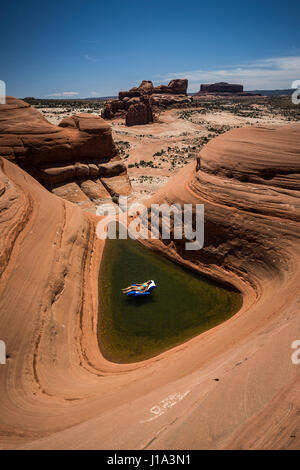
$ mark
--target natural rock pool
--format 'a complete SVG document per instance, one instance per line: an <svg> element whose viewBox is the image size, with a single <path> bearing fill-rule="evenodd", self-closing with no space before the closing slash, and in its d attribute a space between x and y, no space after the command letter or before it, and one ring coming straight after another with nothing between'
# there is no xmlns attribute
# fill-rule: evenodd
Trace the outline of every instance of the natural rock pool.
<svg viewBox="0 0 300 470"><path fill-rule="evenodd" d="M184 268L162 257L142 246L137 242L130 239L126 240L112 240L108 239L105 245L99 276L99 307L98 336L99 346L103 354L108 360L119 363L127 363L139 361L150 358L195 336L215 326L229 318L241 308L242 302L242 296L237 291ZM153 278L157 286L151 295L138 297L126 297L120 290L136 282L141 283Z"/></svg>

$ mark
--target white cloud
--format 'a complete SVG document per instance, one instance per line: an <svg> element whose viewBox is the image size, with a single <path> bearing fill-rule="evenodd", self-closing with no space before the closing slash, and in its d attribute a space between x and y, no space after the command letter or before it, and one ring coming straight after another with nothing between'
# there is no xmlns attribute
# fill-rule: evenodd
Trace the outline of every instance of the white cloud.
<svg viewBox="0 0 300 470"><path fill-rule="evenodd" d="M70 91L72 92L66 92L54 93L46 95L48 97L58 97L71 96L75 96L79 95L79 92L74 92Z"/></svg>
<svg viewBox="0 0 300 470"><path fill-rule="evenodd" d="M100 95L100 93L96 91L90 91L89 94L91 97L99 97Z"/></svg>
<svg viewBox="0 0 300 470"><path fill-rule="evenodd" d="M89 61L96 62L99 60L97 57L90 55L86 54L85 56L84 54L84 58Z"/></svg>
<svg viewBox="0 0 300 470"><path fill-rule="evenodd" d="M220 69L209 70L201 69L189 71L171 73L160 77L163 81L167 82L172 79L177 78L187 78L189 81L189 91L194 92L199 91L200 83L211 83L221 81L244 84L244 90L263 89L277 89L290 88L294 80L300 79L300 56L284 57L268 58L263 60L259 60Z"/></svg>

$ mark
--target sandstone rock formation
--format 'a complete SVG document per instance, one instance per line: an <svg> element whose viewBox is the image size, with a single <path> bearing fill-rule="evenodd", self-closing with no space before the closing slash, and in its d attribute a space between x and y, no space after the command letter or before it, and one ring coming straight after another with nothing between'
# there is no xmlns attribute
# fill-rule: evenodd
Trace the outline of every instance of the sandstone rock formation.
<svg viewBox="0 0 300 470"><path fill-rule="evenodd" d="M153 94L151 97L154 109L158 109L179 108L189 106L192 102L192 101L191 97L185 95L171 94Z"/></svg>
<svg viewBox="0 0 300 470"><path fill-rule="evenodd" d="M123 91L119 92L119 99L122 100L127 97L130 98L142 96L146 94L152 95L153 94L178 94L185 95L187 94L188 80L186 79L176 79L170 81L168 85L162 85L154 87L152 81L143 80L139 87L132 88L128 91Z"/></svg>
<svg viewBox="0 0 300 470"><path fill-rule="evenodd" d="M122 100L125 98L129 98L138 97L149 94L152 94L154 89L152 81L144 80L143 80L139 86L140 87L134 87L132 88L128 91L120 91L119 94L119 99Z"/></svg>
<svg viewBox="0 0 300 470"><path fill-rule="evenodd" d="M148 124L148 123L153 122L153 116L151 102L151 98L146 96L142 96L139 103L131 104L126 115L126 125L129 126Z"/></svg>
<svg viewBox="0 0 300 470"><path fill-rule="evenodd" d="M220 83L208 84L201 84L200 91L200 92L211 93L231 93L229 94L235 93L239 93L243 92L243 85L234 84L230 84L226 82L218 82Z"/></svg>
<svg viewBox="0 0 300 470"><path fill-rule="evenodd" d="M183 95L187 95L188 81L187 79L173 79L175 80L171 80L167 86L163 85L158 86L154 88L152 94L162 94Z"/></svg>
<svg viewBox="0 0 300 470"><path fill-rule="evenodd" d="M142 123L145 124L153 121L150 117L153 111L149 109L149 106L154 106L158 108L165 108L190 104L192 100L187 95L188 79L177 79L175 80L171 80L168 85L162 85L155 87L151 81L143 80L139 87L132 88L128 91L123 91L119 92L119 99L115 100L109 100L105 105L103 116L106 119L110 119L127 115L129 109L133 106L128 119L126 117L126 122L135 122L139 123L139 119L134 117L137 113L150 116L148 121ZM151 101L148 106L149 111L147 113L144 106L139 106L140 103L145 103L145 98L150 97L151 95ZM145 121L145 117L141 120ZM126 124L129 125L136 125L134 124Z"/></svg>
<svg viewBox="0 0 300 470"><path fill-rule="evenodd" d="M188 165L153 198L153 202L205 204L205 243L202 251L184 251L184 241L153 241L150 246L184 265L223 280L239 289L243 295L243 306L237 314L224 323L159 356L137 364L111 364L102 357L97 341L98 295L98 275L103 243L95 237L95 216L86 214L73 204L49 193L33 178L8 160L0 158L0 333L7 346L7 365L0 365L0 449L190 449L298 449L300 445L299 427L300 385L299 367L291 362L292 342L300 337L299 317L300 265L299 227L300 211L300 124L281 127L235 129L212 140L201 152L201 165L197 172L195 163Z"/></svg>
<svg viewBox="0 0 300 470"><path fill-rule="evenodd" d="M125 183L122 190L127 195L130 191L130 185L127 175L126 168L119 156L115 145L113 141L110 126L99 116L83 113L63 119L59 126L55 126L47 121L37 109L22 101L8 96L7 105L0 105L0 155L19 165L49 189L71 182L77 185L87 180L94 180L97 186L97 180L108 177L122 176ZM99 192L103 189L100 181ZM82 192L78 186L78 195Z"/></svg>

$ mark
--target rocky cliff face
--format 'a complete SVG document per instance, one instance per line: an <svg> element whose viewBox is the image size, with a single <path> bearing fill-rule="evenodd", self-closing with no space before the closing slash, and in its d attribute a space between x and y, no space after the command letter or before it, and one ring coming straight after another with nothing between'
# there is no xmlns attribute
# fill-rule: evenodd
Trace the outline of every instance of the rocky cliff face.
<svg viewBox="0 0 300 470"><path fill-rule="evenodd" d="M175 240L174 245L178 253L188 259L192 256L194 264L199 262L206 270L206 262L211 263L214 259L214 269L228 274L230 269L239 273L240 277L250 276L256 262L264 264L266 271L271 265L273 270L282 269L279 252L284 249L286 229L285 224L291 227L292 232L300 221L300 207L298 196L300 189L300 124L291 124L272 128L246 127L231 130L210 141L200 152L197 164L189 165L186 170L181 170L171 182L159 191L154 198L154 202L184 203L193 202L205 202L205 244L203 250L192 253L182 251L182 242ZM276 239L278 243L278 254L271 246L281 230L283 235ZM273 234L262 227L271 225ZM228 214L223 221L221 214ZM242 266L247 266L247 269L238 270ZM217 205L223 206L219 211ZM279 219L286 221L279 223ZM239 245L242 239L244 244Z"/></svg>
<svg viewBox="0 0 300 470"><path fill-rule="evenodd" d="M135 104L131 104L126 115L126 125L129 126L148 124L148 123L153 122L153 116L151 102L151 98L145 96L141 97L139 102Z"/></svg>
<svg viewBox="0 0 300 470"><path fill-rule="evenodd" d="M154 120L151 119L152 111L147 113L145 111L145 106L136 106L141 103L145 103L143 97L151 96L151 102L149 101L147 106L153 106L159 108L164 108L189 104L192 100L187 95L188 79L177 79L175 80L171 80L168 85L162 85L155 87L151 81L143 80L139 87L132 88L128 91L119 91L119 99L115 100L111 100L106 103L103 113L103 117L106 119L110 119L117 117L126 116L129 109L132 105L135 105L131 110L129 118L126 118L126 123L136 122L139 123L139 119L133 118L133 116L139 108L139 114L145 116L148 114L149 120L146 122L142 122L145 124ZM126 124L129 125L136 125L134 124Z"/></svg>
<svg viewBox="0 0 300 470"><path fill-rule="evenodd" d="M66 197L70 196L74 201L74 190L79 198L90 199L90 193L86 194L86 185L81 184L86 181L93 181L99 190L99 194L103 192L106 178L122 177L123 183L120 187L120 194L128 194L130 190L130 185L127 175L126 168L119 156L115 145L113 141L110 127L103 119L95 115L84 113L63 119L58 127L50 123L35 108L20 100L8 96L6 105L0 105L0 155L19 165L49 189L61 193L60 185L73 183L73 186L67 186L68 191L62 191ZM112 193L118 193L117 187Z"/></svg>
<svg viewBox="0 0 300 470"><path fill-rule="evenodd" d="M201 84L200 91L200 92L211 93L242 93L243 91L243 85L235 84L231 84L224 82L218 82L220 83L208 84Z"/></svg>

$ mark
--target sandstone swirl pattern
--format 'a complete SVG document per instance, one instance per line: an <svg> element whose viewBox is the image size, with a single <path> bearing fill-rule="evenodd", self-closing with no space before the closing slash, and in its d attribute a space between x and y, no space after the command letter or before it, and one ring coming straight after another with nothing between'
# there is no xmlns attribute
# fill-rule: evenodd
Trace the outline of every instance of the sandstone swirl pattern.
<svg viewBox="0 0 300 470"><path fill-rule="evenodd" d="M95 219L70 203L50 194L30 176L7 160L1 158L0 212L1 236L0 332L7 344L8 364L0 367L0 448L145 448L149 449L220 448L299 448L300 367L291 363L291 342L300 338L299 254L300 125L277 128L246 128L234 130L211 141L202 151L199 172L193 164L180 171L172 181L155 196L155 202L205 203L205 248L198 252L184 252L182 244L156 242L151 245L174 259L235 285L244 295L242 310L228 321L182 345L144 363L119 366L105 361L98 350L96 335L97 313L97 278L102 245L94 236Z"/></svg>
<svg viewBox="0 0 300 470"><path fill-rule="evenodd" d="M88 204L90 200L106 198L116 194L126 195L130 193L131 188L126 169L119 155L113 140L110 126L100 117L94 114L81 113L63 119L58 126L52 124L37 110L25 102L8 96L6 105L0 105L0 155L17 164L53 192L74 202L84 201Z"/></svg>

